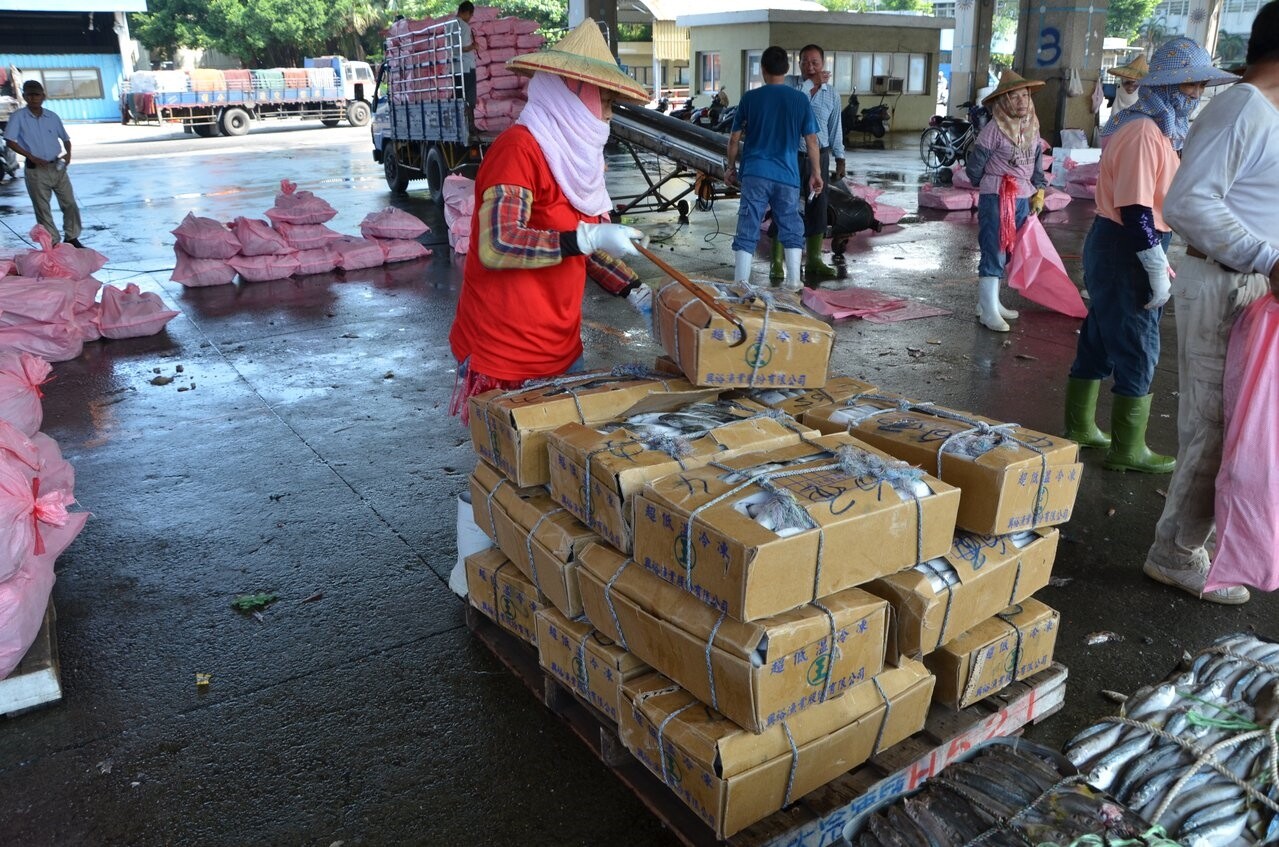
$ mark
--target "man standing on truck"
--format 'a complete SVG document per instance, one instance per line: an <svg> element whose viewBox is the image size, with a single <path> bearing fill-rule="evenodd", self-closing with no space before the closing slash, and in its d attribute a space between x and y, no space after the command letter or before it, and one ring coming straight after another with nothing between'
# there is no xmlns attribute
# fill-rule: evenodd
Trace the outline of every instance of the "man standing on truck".
<svg viewBox="0 0 1279 847"><path fill-rule="evenodd" d="M471 0L465 0L458 5L457 18L461 32L463 84L463 97L468 107L468 127L474 132L474 113L477 97L477 48L469 22L473 16L475 8Z"/></svg>
<svg viewBox="0 0 1279 847"><path fill-rule="evenodd" d="M33 204L38 223L50 233L54 244L61 240L50 206L50 195L56 195L62 212L66 243L78 248L83 247L78 239L81 229L81 218L67 171L72 155L70 138L59 116L43 107L45 92L40 81L26 80L21 90L28 106L13 112L4 133L7 147L26 159L24 173L27 190Z"/></svg>
<svg viewBox="0 0 1279 847"><path fill-rule="evenodd" d="M491 389L520 387L526 380L560 376L580 366L583 286L588 276L612 295L625 296L640 314L651 315L651 292L617 256L638 254L631 241L642 237L640 230L606 222L613 206L604 183L604 147L609 135L613 101L646 104L649 93L618 67L595 22L588 18L553 48L513 58L508 67L531 77L527 101L516 124L494 140L476 176L476 206L462 289L450 335L451 349L459 364L450 412L466 418L467 398Z"/></svg>

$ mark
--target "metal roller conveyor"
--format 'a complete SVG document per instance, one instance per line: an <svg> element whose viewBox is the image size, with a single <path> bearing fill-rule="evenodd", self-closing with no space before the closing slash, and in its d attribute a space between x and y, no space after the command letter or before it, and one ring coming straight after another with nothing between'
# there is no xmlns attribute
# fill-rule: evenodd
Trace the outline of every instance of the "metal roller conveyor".
<svg viewBox="0 0 1279 847"><path fill-rule="evenodd" d="M723 184L728 136L646 108L616 103L611 124L613 138L627 150L648 187L636 195L614 196L614 217L641 212L677 210L682 222L686 222L690 206L687 196L695 192L698 209L709 209L716 198L737 197L737 192ZM665 173L640 158L638 150L644 150L673 161L677 167Z"/></svg>

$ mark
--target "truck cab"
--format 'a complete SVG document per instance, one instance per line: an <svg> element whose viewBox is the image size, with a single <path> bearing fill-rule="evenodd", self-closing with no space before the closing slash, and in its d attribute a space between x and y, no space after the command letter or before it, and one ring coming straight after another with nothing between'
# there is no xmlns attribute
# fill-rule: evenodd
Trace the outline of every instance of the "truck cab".
<svg viewBox="0 0 1279 847"><path fill-rule="evenodd" d="M374 81L374 73L368 62L349 60L340 56L325 56L304 59L304 68L332 68L336 74L344 99L348 101L362 101L367 104L373 103Z"/></svg>

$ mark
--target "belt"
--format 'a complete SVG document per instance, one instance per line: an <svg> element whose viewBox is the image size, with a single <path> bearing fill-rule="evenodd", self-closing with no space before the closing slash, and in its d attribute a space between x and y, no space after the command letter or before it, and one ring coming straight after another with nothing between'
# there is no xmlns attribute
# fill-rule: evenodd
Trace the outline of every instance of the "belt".
<svg viewBox="0 0 1279 847"><path fill-rule="evenodd" d="M1192 245L1187 245L1187 256L1200 259L1216 265L1229 272L1238 274L1247 273L1251 273L1251 271L1241 271L1227 266L1209 256L1205 253Z"/></svg>

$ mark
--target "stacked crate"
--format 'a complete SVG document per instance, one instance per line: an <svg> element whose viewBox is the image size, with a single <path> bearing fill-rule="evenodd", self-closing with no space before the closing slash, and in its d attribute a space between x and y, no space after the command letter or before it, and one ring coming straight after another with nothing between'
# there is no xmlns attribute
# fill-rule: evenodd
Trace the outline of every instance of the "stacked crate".
<svg viewBox="0 0 1279 847"><path fill-rule="evenodd" d="M636 383L617 372L556 380L525 390L480 394L469 406L473 443L482 460L471 479L475 517L499 548L468 559L473 605L537 646L544 667L618 725L623 744L723 839L921 730L934 697L953 704L1030 674L1032 639L1056 629L1056 614L1028 598L1047 582L1058 538L1051 525L1067 519L1078 483L1077 453L1069 442L905 400L858 379L827 376L832 330L787 300L708 280L704 286L732 309L746 336L678 285L663 287L655 297L654 332L670 355ZM676 442L641 432L653 412L686 410L692 402L735 410L735 419ZM901 417L935 412L922 428ZM931 435L951 423L958 428L935 443Z"/></svg>
<svg viewBox="0 0 1279 847"><path fill-rule="evenodd" d="M477 103L474 112L476 127L483 131L500 132L514 123L527 99L527 78L507 68L506 63L515 56L541 49L546 40L536 32L539 22L513 17L500 17L496 7L478 7L470 21L476 52ZM399 20L392 25L387 42L387 58L399 63L407 71L394 77L391 99L398 104L460 99L460 31L453 15L433 19Z"/></svg>

